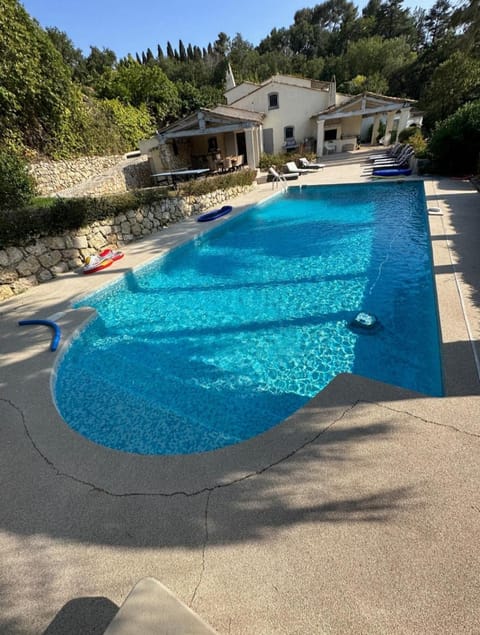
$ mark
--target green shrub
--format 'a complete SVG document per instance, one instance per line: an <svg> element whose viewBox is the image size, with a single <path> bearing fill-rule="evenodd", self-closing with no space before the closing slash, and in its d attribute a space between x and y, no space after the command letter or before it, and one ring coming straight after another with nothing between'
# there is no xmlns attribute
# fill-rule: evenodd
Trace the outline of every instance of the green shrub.
<svg viewBox="0 0 480 635"><path fill-rule="evenodd" d="M437 124L428 144L428 149L432 157L434 171L444 174L461 175L477 173L480 151L480 99L466 104L460 108L452 115Z"/></svg>
<svg viewBox="0 0 480 635"><path fill-rule="evenodd" d="M75 230L99 220L110 218L116 215L165 198L168 194L164 188L151 188L147 190L140 190L95 198L89 197L70 199L42 199L41 205L31 205L15 210L6 210L0 213L0 248L16 244L30 238L57 234L67 230Z"/></svg>
<svg viewBox="0 0 480 635"><path fill-rule="evenodd" d="M29 203L35 194L35 186L33 178L29 174L26 162L17 155L9 152L2 151L0 154L0 209L16 209Z"/></svg>
<svg viewBox="0 0 480 635"><path fill-rule="evenodd" d="M137 147L140 140L149 138L154 134L156 128L145 104L135 107L128 104L123 104L117 99L100 101L98 105L106 114L111 123L112 131L115 131L119 138L123 151L127 151Z"/></svg>
<svg viewBox="0 0 480 635"><path fill-rule="evenodd" d="M272 154L262 153L259 163L259 168L262 170L267 170L273 166L280 166L284 164L288 160L285 154L280 154L276 155Z"/></svg>
<svg viewBox="0 0 480 635"><path fill-rule="evenodd" d="M64 115L56 135L47 149L49 155L56 159L65 159L77 156L100 156L110 154L121 154L137 147L139 140L151 137L155 129L147 109L144 105L138 108L123 104L116 99L101 101L91 96L86 95L77 87L73 93L71 106Z"/></svg>
<svg viewBox="0 0 480 635"><path fill-rule="evenodd" d="M402 143L409 143L409 139L413 136L417 134L418 131L419 133L419 128L416 126L410 126L410 127L403 129L398 135L398 141Z"/></svg>
<svg viewBox="0 0 480 635"><path fill-rule="evenodd" d="M416 158L425 158L427 155L427 143L419 129L417 129L416 133L409 137L408 143L411 145L414 150Z"/></svg>
<svg viewBox="0 0 480 635"><path fill-rule="evenodd" d="M234 187L252 185L256 178L256 170L239 170L239 171L211 177L200 180L192 180L179 185L178 190L180 194L188 196L198 196L212 192L220 189L225 190Z"/></svg>
<svg viewBox="0 0 480 635"><path fill-rule="evenodd" d="M70 199L52 198L43 198L32 204L19 209L0 212L0 248L17 244L29 238L59 234L67 230L75 230L90 224L142 206L152 204L169 196L186 195L196 196L209 193L216 190L253 184L256 177L256 170L240 170L240 171L196 181L190 181L179 186L178 192L170 191L166 187L151 188L99 197L87 197Z"/></svg>

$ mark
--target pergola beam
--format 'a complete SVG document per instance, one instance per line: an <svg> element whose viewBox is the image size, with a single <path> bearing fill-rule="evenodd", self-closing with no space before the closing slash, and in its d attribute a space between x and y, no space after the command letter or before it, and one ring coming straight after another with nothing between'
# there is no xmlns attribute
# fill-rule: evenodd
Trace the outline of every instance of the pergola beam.
<svg viewBox="0 0 480 635"><path fill-rule="evenodd" d="M171 132L161 133L157 136L162 139L167 139L191 137L198 136L212 135L238 131L252 128L255 124L247 123L237 124L233 124L211 127L207 127L203 129L197 129L184 130L176 132Z"/></svg>
<svg viewBox="0 0 480 635"><path fill-rule="evenodd" d="M402 103L403 104L393 104L381 106L374 108L364 108L359 110L355 110L343 112L338 112L327 115L317 115L317 121L321 119L325 121L335 119L341 119L359 115L366 116L394 111L399 111L406 107L410 107L410 105L406 106Z"/></svg>

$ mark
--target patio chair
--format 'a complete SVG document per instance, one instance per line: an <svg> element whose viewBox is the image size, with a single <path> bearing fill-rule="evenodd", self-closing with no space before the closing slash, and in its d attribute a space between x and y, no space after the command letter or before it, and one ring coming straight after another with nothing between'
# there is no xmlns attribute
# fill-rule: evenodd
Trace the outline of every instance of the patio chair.
<svg viewBox="0 0 480 635"><path fill-rule="evenodd" d="M299 144L297 143L295 138L291 137L287 138L286 138L285 142L282 147L287 152L296 150L299 146Z"/></svg>
<svg viewBox="0 0 480 635"><path fill-rule="evenodd" d="M297 166L294 161L290 161L285 164L285 166L286 174L290 174L295 173L300 174L309 173L315 171L315 170L297 167Z"/></svg>
<svg viewBox="0 0 480 635"><path fill-rule="evenodd" d="M336 153L336 146L335 142L331 141L328 141L324 142L324 149L327 154L327 155L331 153Z"/></svg>
<svg viewBox="0 0 480 635"><path fill-rule="evenodd" d="M242 154L237 156L235 161L232 161L232 165L234 168L236 170L243 166L244 164L244 155Z"/></svg>
<svg viewBox="0 0 480 635"><path fill-rule="evenodd" d="M301 168L314 170L323 169L325 166L325 164L311 162L304 157L302 157L298 159Z"/></svg>
<svg viewBox="0 0 480 635"><path fill-rule="evenodd" d="M227 172L231 170L232 168L232 157L230 156L226 156L221 162L221 168L220 168L222 172Z"/></svg>

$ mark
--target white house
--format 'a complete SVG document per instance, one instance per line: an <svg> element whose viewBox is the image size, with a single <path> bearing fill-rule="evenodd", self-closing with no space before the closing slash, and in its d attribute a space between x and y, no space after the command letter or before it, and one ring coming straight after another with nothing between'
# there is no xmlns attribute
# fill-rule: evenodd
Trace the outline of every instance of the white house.
<svg viewBox="0 0 480 635"><path fill-rule="evenodd" d="M275 154L292 149L300 149L306 152L315 148L317 156L322 156L325 150L339 152L355 149L362 132L362 122L367 118L372 124L372 132L369 141L375 143L381 121L386 127L387 140L395 129L398 133L412 121L411 109L415 101L406 99L389 97L367 92L361 95L351 96L336 92L335 78L330 83L282 75L276 75L261 84L246 82L236 86L231 71L227 76L227 90L225 94L228 105L248 110L264 113L263 126L263 150L268 153Z"/></svg>
<svg viewBox="0 0 480 635"><path fill-rule="evenodd" d="M155 172L189 166L193 168L207 167L214 170L246 164L253 168L257 167L262 153L276 154L292 151L304 153L316 152L318 158L326 152L342 152L356 149L359 138L371 124L370 142L376 143L381 121L386 126L385 139L388 142L393 131L399 132L412 122L412 110L414 101L369 93L353 96L337 92L335 79L327 82L284 75L276 75L259 84L245 81L237 86L230 66L226 80L226 105L220 105L213 109L203 109L158 131L155 137L140 144L140 151L149 154Z"/></svg>
<svg viewBox="0 0 480 635"><path fill-rule="evenodd" d="M302 146L307 146L305 150L313 150L317 136L316 123L312 118L314 114L341 103L349 97L336 93L335 82L325 82L282 75L276 75L261 84L245 83L227 88L225 95L228 106L264 113L262 125L263 151L270 154L277 154L287 150L295 150Z"/></svg>

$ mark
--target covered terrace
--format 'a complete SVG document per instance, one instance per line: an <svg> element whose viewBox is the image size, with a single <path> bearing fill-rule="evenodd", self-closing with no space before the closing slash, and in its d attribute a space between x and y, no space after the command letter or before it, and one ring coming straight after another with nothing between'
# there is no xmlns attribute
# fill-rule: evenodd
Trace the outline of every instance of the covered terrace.
<svg viewBox="0 0 480 635"><path fill-rule="evenodd" d="M366 142L376 144L381 122L385 124L385 144L390 143L393 131L398 133L413 123L421 123L421 117L416 119L412 110L415 101L402 98L388 97L367 92L355 96L339 105L331 106L312 117L317 122L317 156L321 157L324 153L335 152L342 152L355 149L360 138L365 134L365 130L372 126L370 137Z"/></svg>
<svg viewBox="0 0 480 635"><path fill-rule="evenodd" d="M255 168L258 164L262 150L262 126L263 114L225 106L218 106L214 109L200 109L194 113L158 131L154 137L140 143L141 152L149 155L153 174L167 170L190 169L207 169L214 173L238 168L244 165Z"/></svg>

